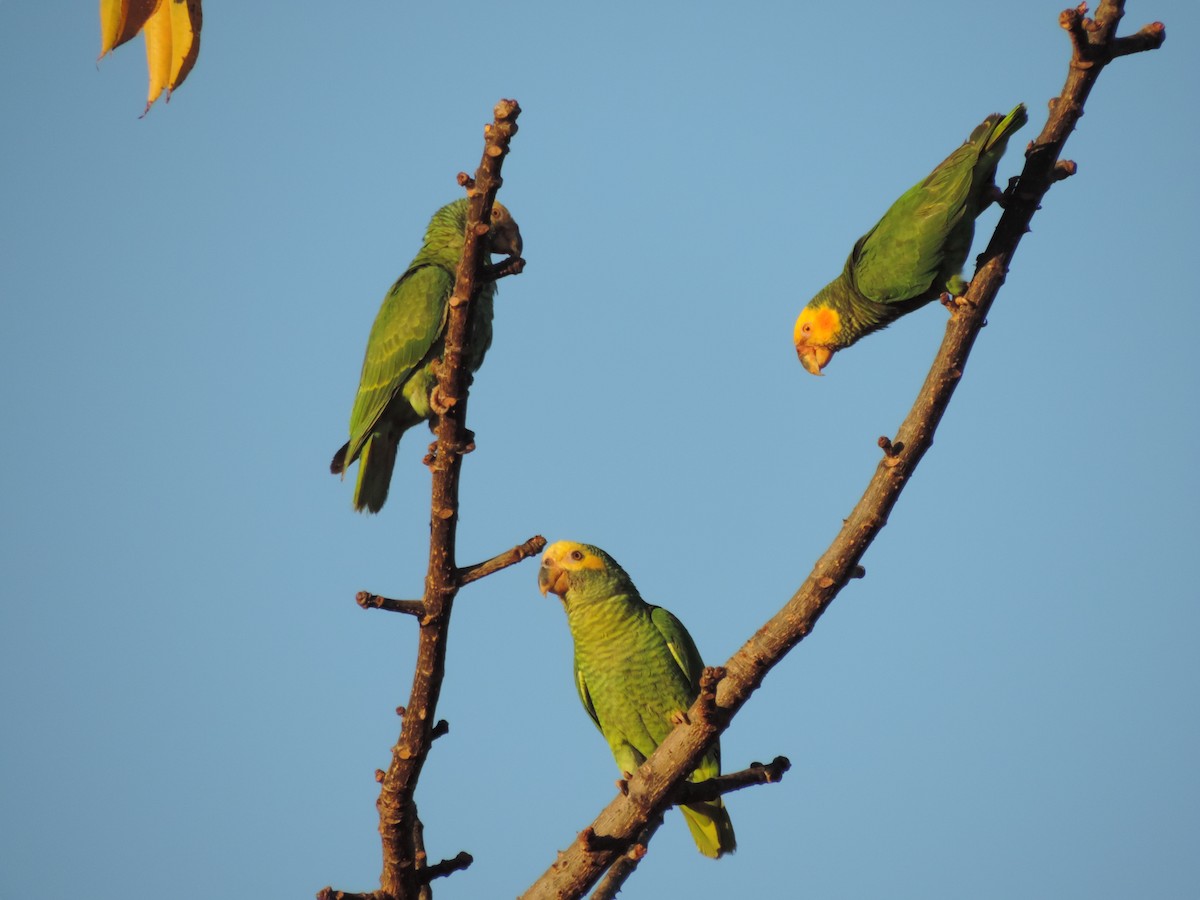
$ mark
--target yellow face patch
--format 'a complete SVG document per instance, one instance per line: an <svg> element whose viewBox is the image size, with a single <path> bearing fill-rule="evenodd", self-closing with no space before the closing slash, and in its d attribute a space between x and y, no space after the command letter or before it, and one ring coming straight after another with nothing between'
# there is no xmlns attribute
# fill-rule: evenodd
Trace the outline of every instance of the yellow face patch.
<svg viewBox="0 0 1200 900"><path fill-rule="evenodd" d="M841 331L840 317L836 310L823 306L805 307L796 320L794 331L794 343L797 347L804 346L819 346L834 343L835 337Z"/></svg>
<svg viewBox="0 0 1200 900"><path fill-rule="evenodd" d="M545 549L542 559L543 566L550 565L567 571L590 570L602 570L606 567L603 560L585 545L570 541L558 541Z"/></svg>

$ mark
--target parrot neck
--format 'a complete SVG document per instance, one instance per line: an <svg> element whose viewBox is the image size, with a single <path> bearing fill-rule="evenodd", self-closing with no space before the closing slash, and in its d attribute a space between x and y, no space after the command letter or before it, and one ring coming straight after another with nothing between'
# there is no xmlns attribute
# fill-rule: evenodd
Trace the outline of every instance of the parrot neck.
<svg viewBox="0 0 1200 900"><path fill-rule="evenodd" d="M635 595L620 593L606 596L599 600L568 595L565 605L569 626L577 644L590 642L614 637L635 621L638 610L646 608L645 603Z"/></svg>

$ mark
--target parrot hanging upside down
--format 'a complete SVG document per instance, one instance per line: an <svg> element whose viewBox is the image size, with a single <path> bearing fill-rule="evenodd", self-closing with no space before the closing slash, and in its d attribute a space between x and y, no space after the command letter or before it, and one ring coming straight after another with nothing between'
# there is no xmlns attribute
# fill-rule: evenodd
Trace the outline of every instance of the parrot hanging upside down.
<svg viewBox="0 0 1200 900"><path fill-rule="evenodd" d="M358 458L359 470L353 498L354 508L378 513L387 497L399 440L405 431L420 422L437 418L429 399L437 380L433 367L442 358L448 306L465 240L467 199L459 199L439 209L430 221L421 250L385 296L369 336L359 387L350 418L350 440L335 453L330 466L332 473L344 475L346 468ZM464 364L471 375L478 369L491 342L495 283L486 283L478 290L474 314L464 348ZM497 202L493 204L488 250L520 257L523 242L517 225L506 208Z"/></svg>
<svg viewBox="0 0 1200 900"><path fill-rule="evenodd" d="M800 313L794 327L794 344L801 363L812 374L819 375L834 353L947 292L957 296L966 289L960 273L970 251L976 217L993 201L995 172L1010 135L1027 123L1026 108L1020 103L1007 116L989 115L971 134L967 141L935 168L931 174L900 197L869 232L856 242L841 275L819 292Z"/></svg>
<svg viewBox="0 0 1200 900"><path fill-rule="evenodd" d="M561 598L573 638L575 679L581 702L609 744L620 770L628 777L652 754L697 697L703 662L687 630L668 610L644 602L626 573L608 554L595 546L560 540L545 549L537 580L543 595L550 590ZM679 807L702 854L714 859L737 849L733 828L721 798ZM713 745L688 780L703 781L720 774L719 745Z"/></svg>

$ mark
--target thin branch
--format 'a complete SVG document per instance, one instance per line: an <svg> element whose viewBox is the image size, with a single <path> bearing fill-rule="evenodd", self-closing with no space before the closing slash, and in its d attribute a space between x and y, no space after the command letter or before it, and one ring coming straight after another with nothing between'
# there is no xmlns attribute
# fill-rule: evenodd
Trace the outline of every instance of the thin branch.
<svg viewBox="0 0 1200 900"><path fill-rule="evenodd" d="M786 757L778 756L769 764L753 763L747 768L738 772L724 774L699 782L684 781L679 787L673 799L675 805L699 802L710 802L723 795L753 786L778 783L792 766Z"/></svg>
<svg viewBox="0 0 1200 900"><path fill-rule="evenodd" d="M426 883L438 878L447 876L457 871L464 870L474 862L473 857L467 851L462 851L453 858L426 867L421 874L422 880Z"/></svg>
<svg viewBox="0 0 1200 900"><path fill-rule="evenodd" d="M985 321L1017 247L1052 182L1062 146L1082 112L1083 104L1105 63L1112 58L1113 32L1123 10L1124 0L1103 0L1097 16L1098 27L1087 29L1087 43L1082 43L1071 12L1064 13L1063 23L1072 36L1073 56L1065 85L1042 132L1027 151L1025 167L961 304L954 306L941 347L914 404L877 467L863 495L835 539L793 597L729 659L716 694L717 716L703 715L703 697L693 704L686 721L674 728L649 759L627 783L628 791L614 798L587 829L597 838L590 849L573 842L522 896L527 900L573 900L582 896L634 842L648 823L672 802L673 794L771 669L814 628L821 615L856 572L861 558L883 526L914 470L932 443L933 435L964 372L969 352ZM1149 30L1156 35L1166 34L1158 23Z"/></svg>
<svg viewBox="0 0 1200 900"><path fill-rule="evenodd" d="M458 570L458 583L462 586L485 577L540 553L546 545L546 539L540 535L535 535L522 544L515 547L486 561L467 567Z"/></svg>
<svg viewBox="0 0 1200 900"><path fill-rule="evenodd" d="M411 615L421 618L425 616L425 608L422 601L414 600L403 600L387 598L364 591L359 591L356 596L356 602L362 609L377 609Z"/></svg>
<svg viewBox="0 0 1200 900"><path fill-rule="evenodd" d="M496 105L494 122L485 127L485 145L481 165L468 186L468 213L464 247L449 304L442 363L438 368L438 406L444 410L435 422L436 448L432 462L431 542L418 639L417 659L408 707L377 802L383 859L380 883L382 893L396 900L430 896L420 822L413 795L435 734L435 714L444 675L449 617L461 577L454 560L461 458L471 444L465 421L470 374L464 368L464 346L481 268L489 262L486 253L492 206L501 183L500 171L521 110L515 101L505 100Z"/></svg>
<svg viewBox="0 0 1200 900"><path fill-rule="evenodd" d="M650 840L664 821L661 814L650 820L642 830L634 844L616 859L591 895L590 900L613 900L647 853Z"/></svg>

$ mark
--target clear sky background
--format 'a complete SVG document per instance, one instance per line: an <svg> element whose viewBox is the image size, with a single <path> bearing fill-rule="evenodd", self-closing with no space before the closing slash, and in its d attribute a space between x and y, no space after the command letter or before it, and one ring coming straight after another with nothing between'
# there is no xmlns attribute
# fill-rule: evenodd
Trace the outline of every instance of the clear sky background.
<svg viewBox="0 0 1200 900"><path fill-rule="evenodd" d="M0 473L0 847L0 897L311 897L322 885L371 890L380 870L373 770L387 765L417 646L411 620L355 607L356 590L417 597L427 558L428 478L423 431L408 438L382 515L358 516L327 461L344 439L367 333L382 296L416 250L430 213L459 194L454 174L476 167L495 100L514 96L524 107L501 194L524 229L528 270L499 288L495 342L470 399L478 450L465 460L459 559L477 562L535 534L598 543L623 563L644 593L686 622L708 662L721 663L792 594L852 507L925 376L947 316L936 303L837 357L820 380L800 368L790 342L793 318L890 202L950 152L985 115L1026 101L1032 117L999 169L1014 175L1067 71L1069 44L1056 19L1064 2L928 3L284 3L208 4L200 59L186 86L140 121L147 77L141 37L99 65L96 4L1 2L0 401L8 458ZM674 812L621 897L1180 898L1200 895L1199 593L1196 583L1200 371L1195 267L1200 13L1186 0L1130 0L1125 31L1161 18L1169 31L1163 50L1120 61L1103 74L1067 150L1080 174L1053 188L1023 244L935 443L853 583L738 717L722 745L727 769L785 754L794 762L786 781L729 798L741 849L720 863L701 858ZM441 715L452 728L436 745L417 793L432 858L472 852L472 868L436 885L438 899L514 896L535 879L614 794L615 764L575 697L566 620L529 561L463 591L455 610ZM998 216L981 218L979 250Z"/></svg>

